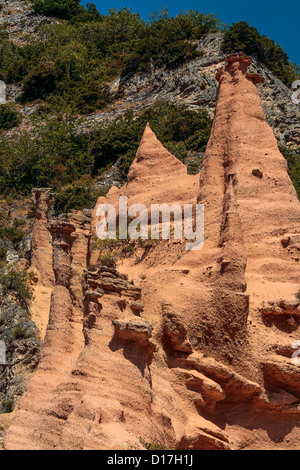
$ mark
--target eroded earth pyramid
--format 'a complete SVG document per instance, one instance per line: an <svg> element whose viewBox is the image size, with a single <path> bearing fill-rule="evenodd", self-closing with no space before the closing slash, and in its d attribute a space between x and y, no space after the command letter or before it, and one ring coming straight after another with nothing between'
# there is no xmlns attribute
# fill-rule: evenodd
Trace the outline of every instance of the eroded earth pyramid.
<svg viewBox="0 0 300 470"><path fill-rule="evenodd" d="M120 189L112 188L106 198L100 198L92 215L90 234L88 216L77 213L71 214L68 222L50 220L47 226L52 236L54 285L51 298L50 313L41 361L21 400L13 423L7 432L4 443L5 449L131 449L141 447L140 438L174 449L291 449L299 447L300 401L300 369L291 359L293 344L299 338L300 310L295 296L300 284L300 205L275 138L265 118L256 86L261 80L259 76L247 72L251 59L243 54L227 56L226 65L218 72L219 90L215 118L200 177L187 175L186 167L166 150L147 126L126 184ZM105 246L95 240L98 205L105 203L113 204L118 212L118 198L127 195L129 204L177 204L202 203L205 210L205 243L201 250L186 252L184 240L112 242L109 248L119 254L117 266L105 266L99 262Z"/></svg>

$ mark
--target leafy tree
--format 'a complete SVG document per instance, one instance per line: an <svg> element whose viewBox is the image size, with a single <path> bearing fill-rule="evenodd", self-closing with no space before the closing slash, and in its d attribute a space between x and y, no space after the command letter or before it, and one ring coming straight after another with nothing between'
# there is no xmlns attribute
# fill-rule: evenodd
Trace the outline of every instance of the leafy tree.
<svg viewBox="0 0 300 470"><path fill-rule="evenodd" d="M33 5L36 13L41 14L52 17L51 16L63 19L71 19L78 14L81 8L80 4L80 0L33 0Z"/></svg>
<svg viewBox="0 0 300 470"><path fill-rule="evenodd" d="M262 62L281 80L287 85L290 85L297 77L297 66L288 59L288 56L282 48L271 39L265 36L260 35L256 28L249 26L247 22L242 21L232 25L225 33L222 45L222 50L227 53L230 53L242 51L247 54L252 55Z"/></svg>
<svg viewBox="0 0 300 470"><path fill-rule="evenodd" d="M196 112L188 110L185 106L177 106L163 102L157 103L143 113L136 120L130 113L121 118L117 119L105 128L101 127L93 132L90 137L90 150L94 158L94 169L93 173L97 174L98 170L110 163L118 162L120 173L123 178L127 176L127 172L134 157L147 122L149 122L151 127L166 148L175 154L175 156L183 160L189 150L196 152L200 152L204 151L209 138L212 121L206 111Z"/></svg>
<svg viewBox="0 0 300 470"><path fill-rule="evenodd" d="M82 114L88 114L92 112L96 109L100 109L105 107L112 100L105 86L100 84L95 80L89 80L85 85L83 84L78 85L75 90L76 95L74 101L75 107L78 112Z"/></svg>
<svg viewBox="0 0 300 470"><path fill-rule="evenodd" d="M68 185L56 192L55 202L55 206L54 208L57 213L67 213L74 209L78 210L86 208L92 208L96 202L99 195L92 187L92 180L86 176L77 182Z"/></svg>
<svg viewBox="0 0 300 470"><path fill-rule="evenodd" d="M107 165L118 162L120 177L125 179L130 165L134 157L147 122L149 122L157 136L170 151L183 161L188 151L202 152L205 148L209 136L212 120L205 111L201 112L190 111L184 106L179 107L165 103L157 103L135 119L130 113L114 121L107 126L100 125L88 134L83 134L78 131L80 120L73 118L69 114L59 113L55 116L37 115L32 118L32 128L21 132L11 140L7 139L0 140L0 193L12 191L28 194L32 187L52 186L58 191L57 210L67 212L73 208L81 208L93 203L95 198L90 177L96 177Z"/></svg>
<svg viewBox="0 0 300 470"><path fill-rule="evenodd" d="M56 86L57 72L55 63L50 61L42 61L25 77L24 82L22 98L23 101L32 101L38 99L45 99L49 94L55 90Z"/></svg>
<svg viewBox="0 0 300 470"><path fill-rule="evenodd" d="M70 183L82 176L90 173L93 163L92 157L87 149L88 144L87 138L78 134L74 119L67 115L62 117L58 115L57 117L48 118L43 122L37 118L32 123L34 130L33 134L29 131L23 131L13 141L4 140L0 142L0 192L6 191L13 188L18 192L29 193L32 187L59 186Z"/></svg>
<svg viewBox="0 0 300 470"><path fill-rule="evenodd" d="M5 81L7 83L15 83L22 79L27 72L29 64L28 55L29 48L25 48L19 47L13 44L9 39L8 33L5 29L0 27L0 58L1 56L0 65L0 79Z"/></svg>
<svg viewBox="0 0 300 470"><path fill-rule="evenodd" d="M169 18L167 9L164 9L151 15L152 22L145 25L141 35L137 37L133 48L130 54L127 58L122 72L122 76L139 71L149 71L153 67L160 67L164 65L170 68L175 67L187 61L196 58L202 54L197 50L197 45L187 41L194 39L200 39L210 31L215 30L222 29L223 25L218 21L214 15L208 15L202 14L197 11L182 12L174 18Z"/></svg>

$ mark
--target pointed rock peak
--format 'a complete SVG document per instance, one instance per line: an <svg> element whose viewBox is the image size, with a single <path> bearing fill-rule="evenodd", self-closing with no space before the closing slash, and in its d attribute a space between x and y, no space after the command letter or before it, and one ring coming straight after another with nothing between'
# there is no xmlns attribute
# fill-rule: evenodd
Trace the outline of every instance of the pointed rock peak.
<svg viewBox="0 0 300 470"><path fill-rule="evenodd" d="M148 137L146 136L150 137L150 136L158 141L159 141L156 135L152 129L151 128L149 122L147 122L143 135L142 140L144 136L145 137Z"/></svg>
<svg viewBox="0 0 300 470"><path fill-rule="evenodd" d="M147 124L135 158L131 166L128 176L128 182L142 177L148 180L150 179L159 173L166 174L173 171L173 175L179 174L186 174L187 172L185 165L167 150L158 139L148 123Z"/></svg>
<svg viewBox="0 0 300 470"><path fill-rule="evenodd" d="M144 131L139 147L137 154L142 153L144 149L145 150L149 148L154 149L159 147L167 151L163 146L156 136L154 132L152 130L148 122Z"/></svg>

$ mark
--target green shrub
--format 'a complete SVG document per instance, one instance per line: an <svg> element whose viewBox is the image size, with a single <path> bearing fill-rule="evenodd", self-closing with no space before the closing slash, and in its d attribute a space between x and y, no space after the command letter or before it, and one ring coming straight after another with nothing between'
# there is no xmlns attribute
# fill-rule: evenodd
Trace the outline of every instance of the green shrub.
<svg viewBox="0 0 300 470"><path fill-rule="evenodd" d="M120 177L125 180L129 171L131 165L134 159L136 154L136 150L128 150L127 152L118 159L117 164Z"/></svg>
<svg viewBox="0 0 300 470"><path fill-rule="evenodd" d="M12 141L4 140L0 142L0 192L8 191L13 188L17 192L30 192L32 187L61 187L79 179L84 175L90 174L93 164L93 158L88 149L88 138L77 133L75 120L68 116L59 116L33 122L34 138L30 131L23 131Z"/></svg>
<svg viewBox="0 0 300 470"><path fill-rule="evenodd" d="M4 411L4 413L10 413L14 411L15 405L14 400L10 399L12 400L6 400L2 401L2 402L1 406Z"/></svg>
<svg viewBox="0 0 300 470"><path fill-rule="evenodd" d="M115 257L109 252L99 256L99 260L98 260L101 266L103 266L111 268L116 268L117 261Z"/></svg>
<svg viewBox="0 0 300 470"><path fill-rule="evenodd" d="M12 334L13 334L13 338L15 339L19 339L26 338L26 331L20 327L18 326L16 327L15 327Z"/></svg>
<svg viewBox="0 0 300 470"><path fill-rule="evenodd" d="M74 91L76 97L75 100L75 106L77 111L82 114L88 114L92 112L96 109L101 109L107 106L111 99L107 90L99 82L95 81L91 81L81 85L77 88Z"/></svg>
<svg viewBox="0 0 300 470"><path fill-rule="evenodd" d="M23 307L27 307L27 310L32 299L32 294L31 290L29 286L29 279L26 271L20 272L12 268L7 272L0 275L0 281L2 288L2 295L4 296L8 294L13 293L18 299Z"/></svg>
<svg viewBox="0 0 300 470"><path fill-rule="evenodd" d="M12 334L14 340L19 339L25 339L34 338L38 338L38 335L33 333L29 331L25 328L21 326L17 326L13 329Z"/></svg>
<svg viewBox="0 0 300 470"><path fill-rule="evenodd" d="M7 83L16 83L20 80L23 79L28 70L30 66L30 63L28 51L26 47L24 48L16 46L13 42L9 40L9 36L7 30L3 27L0 26L0 55L1 59L0 64L0 79Z"/></svg>
<svg viewBox="0 0 300 470"><path fill-rule="evenodd" d="M31 70L24 80L23 92L22 97L22 101L32 101L38 99L44 99L51 93L55 90L57 77L56 64L50 61L41 61L38 65Z"/></svg>
<svg viewBox="0 0 300 470"><path fill-rule="evenodd" d="M15 127L20 124L21 120L21 116L15 109L13 105L9 104L3 104L1 105L0 106L0 129L4 129L7 130L12 128Z"/></svg>
<svg viewBox="0 0 300 470"><path fill-rule="evenodd" d="M35 12L41 14L52 17L51 16L63 19L71 19L79 13L80 9L80 0L32 0Z"/></svg>
<svg viewBox="0 0 300 470"><path fill-rule="evenodd" d="M109 163L114 163L117 161L119 173L122 178L126 177L130 166L133 160L138 147L146 125L148 121L152 129L166 148L178 158L184 161L186 155L189 150L200 152L205 150L207 142L209 138L212 120L206 111L197 112L188 110L186 106L178 106L162 102L158 102L144 112L136 119L130 114L117 119L105 128L101 127L92 132L90 136L90 150L94 157L94 175Z"/></svg>
<svg viewBox="0 0 300 470"><path fill-rule="evenodd" d="M14 225L10 226L2 226L0 229L0 236L6 240L12 242L10 243L16 244L20 242L23 238L25 234L23 230Z"/></svg>
<svg viewBox="0 0 300 470"><path fill-rule="evenodd" d="M83 181L72 185L68 185L61 189L56 192L55 204L54 208L57 213L67 213L73 209L80 210L84 208L92 208L94 205L99 195L92 188L91 184L86 183Z"/></svg>
<svg viewBox="0 0 300 470"><path fill-rule="evenodd" d="M8 246L7 242L0 238L0 269L5 266L6 262L6 258L8 249L9 249L9 244Z"/></svg>
<svg viewBox="0 0 300 470"><path fill-rule="evenodd" d="M145 442L147 441L143 438L141 438L139 439L141 443L145 448L146 450L159 451L169 450L166 446L156 442Z"/></svg>
<svg viewBox="0 0 300 470"><path fill-rule="evenodd" d="M258 60L262 62L281 80L287 85L290 85L297 77L297 66L290 61L287 54L285 52L275 41L265 36L260 35L256 28L249 26L247 22L242 21L232 25L225 33L222 45L222 50L227 53L231 53L243 51L247 54L255 56Z"/></svg>
<svg viewBox="0 0 300 470"><path fill-rule="evenodd" d="M23 219L16 219L12 220L10 213L5 213L5 211L0 211L0 241L6 246L8 245L7 242L13 243L11 244L16 245L24 238L25 233L20 227L27 222Z"/></svg>

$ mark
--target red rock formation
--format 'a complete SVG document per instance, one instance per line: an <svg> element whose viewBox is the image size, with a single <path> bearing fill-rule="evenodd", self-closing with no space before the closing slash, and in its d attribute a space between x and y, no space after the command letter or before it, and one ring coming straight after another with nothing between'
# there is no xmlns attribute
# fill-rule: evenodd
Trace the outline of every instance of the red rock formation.
<svg viewBox="0 0 300 470"><path fill-rule="evenodd" d="M300 311L299 307L300 303L299 301L291 305L287 305L283 302L279 302L279 304L272 307L266 308L261 309L262 316L263 320L266 325L277 324L281 326L284 330L289 331L287 332L297 330L300 324Z"/></svg>
<svg viewBox="0 0 300 470"><path fill-rule="evenodd" d="M47 226L52 236L53 244L53 266L56 282L51 297L49 320L43 348L42 356L38 368L38 372L30 382L22 399L22 406L19 413L16 428L11 434L11 448L43 449L56 447L55 440L62 423L61 418L57 416L55 411L50 410L57 399L63 406L71 406L71 396L65 399L62 387L58 399L55 395L55 391L61 382L62 377L72 368L73 362L84 343L81 332L82 328L82 322L73 305L69 289L72 275L71 265L72 259L71 249L72 245L72 234L75 230L75 226L67 222L51 221ZM48 424L44 427L46 420Z"/></svg>
<svg viewBox="0 0 300 470"><path fill-rule="evenodd" d="M153 203L164 202L170 204L177 202L184 203L195 202L195 195L198 189L198 176L187 175L187 171L186 166L164 148L155 135L147 123L138 151L129 171L127 184L119 190L115 187L111 188L105 202L118 206L117 202L119 196L127 196L129 205L137 203L142 203L148 208ZM92 218L92 225L94 230L97 222L96 211L98 205L102 203L104 199L100 198L96 205ZM173 184L175 180L178 184Z"/></svg>
<svg viewBox="0 0 300 470"><path fill-rule="evenodd" d="M248 449L297 448L299 444L299 370L290 360L291 343L297 339L297 330L287 333L275 323L267 327L262 320L262 312L272 312L277 304L294 318L296 306L292 302L300 284L299 263L296 254L299 242L300 205L286 170L286 162L278 150L276 140L266 121L255 84L260 83L260 77L246 72L251 60L242 53L227 57L227 65L218 72L219 92L215 119L206 153L198 191L197 176L187 176L185 167L164 149L148 126L124 188L112 188L107 197L97 201L118 205L118 195L127 195L129 203L189 203L197 200L205 205L205 244L202 250L185 253L182 244L172 240L136 248L133 254L119 261L117 269L98 266L98 253L90 243L87 262L93 269L83 272L83 311L74 310L80 296L72 287L74 257L85 260L86 233L81 233L79 246L74 251L78 229L75 225L52 222L49 227L53 235L54 257L53 264L57 282L53 292L49 322L42 361L25 394L4 442L5 448L80 449L138 448L140 437L178 449ZM93 235L98 221L95 209L92 219Z"/></svg>
<svg viewBox="0 0 300 470"><path fill-rule="evenodd" d="M92 214L92 234L95 235L97 223L100 221L96 214L98 206L104 203L111 204L116 208L117 216L119 209L118 201L120 196L127 196L128 200L128 207L134 204L144 204L149 211L151 204L155 203L160 204L165 203L171 205L175 203L180 203L183 208L183 204L195 203L198 190L198 175L188 175L186 166L167 151L159 141L148 124L147 124L135 158L129 171L127 183L120 189L112 186L106 198L100 197ZM93 267L98 256L97 251L91 251L90 263ZM161 262L160 256L157 261Z"/></svg>

